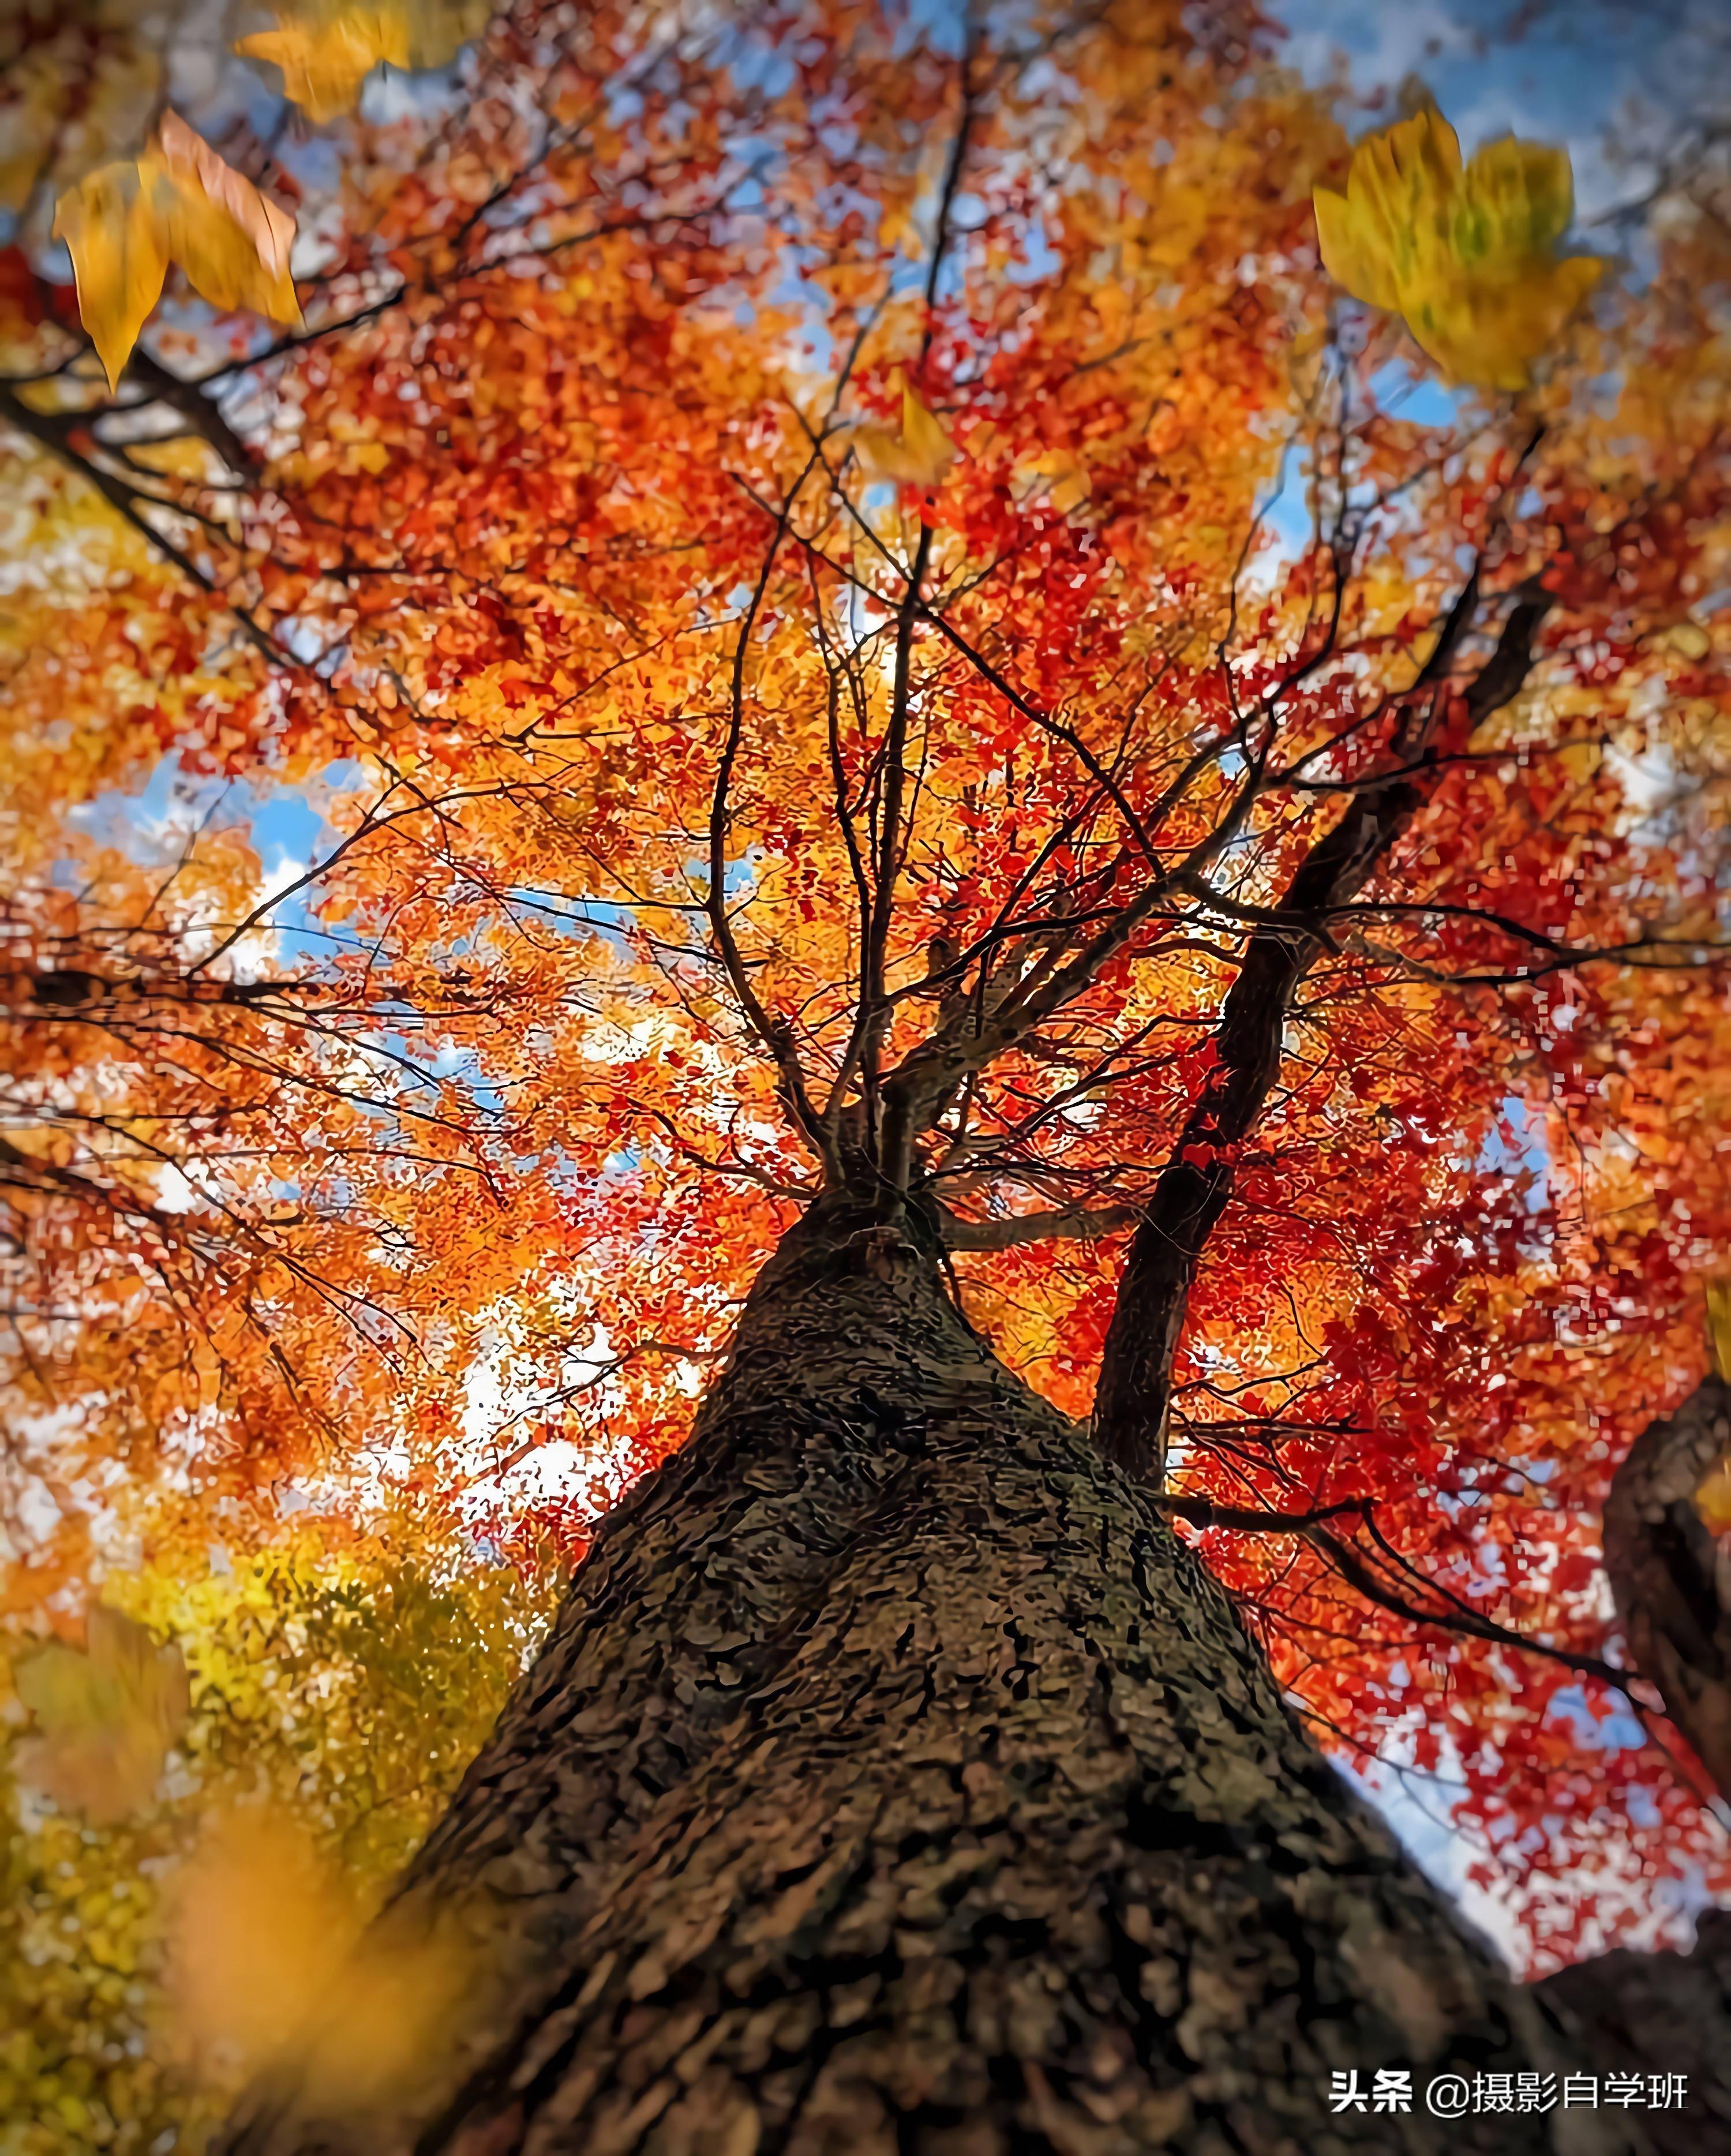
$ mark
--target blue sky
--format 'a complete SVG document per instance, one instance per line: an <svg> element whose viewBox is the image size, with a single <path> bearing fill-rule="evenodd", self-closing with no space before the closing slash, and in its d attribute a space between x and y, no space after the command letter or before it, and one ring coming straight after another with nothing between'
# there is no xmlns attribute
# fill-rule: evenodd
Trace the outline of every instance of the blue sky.
<svg viewBox="0 0 1731 2156"><path fill-rule="evenodd" d="M1394 91L1409 70L1421 74L1461 134L1464 148L1508 131L1568 144L1574 158L1580 215L1585 221L1640 194L1651 167L1622 168L1607 155L1606 131L1613 127L1633 146L1649 150L1673 146L1681 120L1700 111L1704 96L1724 95L1731 59L1731 13L1719 0L1539 0L1529 28L1511 38L1505 28L1517 12L1510 0L1275 0L1269 11L1288 28L1287 56L1309 80L1326 80L1336 56L1344 56L1355 90Z"/></svg>

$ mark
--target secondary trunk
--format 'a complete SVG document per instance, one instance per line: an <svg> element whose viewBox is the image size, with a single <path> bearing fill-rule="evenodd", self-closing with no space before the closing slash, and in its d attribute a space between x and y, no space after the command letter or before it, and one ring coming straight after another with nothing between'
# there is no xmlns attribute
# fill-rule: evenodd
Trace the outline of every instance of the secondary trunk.
<svg viewBox="0 0 1731 2156"><path fill-rule="evenodd" d="M1386 861L1441 767L1427 764L1434 726L1445 706L1444 690L1462 639L1472 626L1480 597L1476 570L1462 590L1411 690L1390 742L1392 767L1385 777L1355 788L1341 815L1309 848L1274 908L1257 917L1214 1034L1215 1062L1188 1115L1132 1236L1102 1358L1093 1424L1102 1450L1137 1477L1160 1477L1167 1450L1175 1359L1204 1255L1233 1194L1239 1152L1257 1125L1281 1069L1285 1033L1298 984L1331 944L1329 923ZM1510 609L1493 651L1464 689L1465 720L1470 730L1506 705L1524 685L1551 598L1529 588Z"/></svg>
<svg viewBox="0 0 1731 2156"><path fill-rule="evenodd" d="M931 1259L894 1229L823 1208L795 1229L766 1270L688 1449L636 1489L604 1527L544 1650L411 1872L404 1899L480 1908L511 1956L504 1979L401 2118L335 2126L289 2088L260 2094L223 2144L233 2156L414 2149L421 2156L1129 2156L1159 2148L1207 2156L1613 2147L1604 2114L1493 2114L1444 2122L1424 2109L1429 2075L1555 2068L1556 2024L1482 1951L1297 1728L1223 1594L1124 1474L996 1361L949 1301ZM1331 2070L1415 2069L1413 2112L1330 2111Z"/></svg>
<svg viewBox="0 0 1731 2156"><path fill-rule="evenodd" d="M1713 1373L1674 1414L1655 1419L1636 1441L1612 1480L1603 1519L1606 1572L1636 1669L1658 1687L1670 1717L1689 1740L1723 1797L1731 1802L1731 1544L1711 1534L1695 1507L1695 1495L1713 1469L1731 1460L1731 1385Z"/></svg>

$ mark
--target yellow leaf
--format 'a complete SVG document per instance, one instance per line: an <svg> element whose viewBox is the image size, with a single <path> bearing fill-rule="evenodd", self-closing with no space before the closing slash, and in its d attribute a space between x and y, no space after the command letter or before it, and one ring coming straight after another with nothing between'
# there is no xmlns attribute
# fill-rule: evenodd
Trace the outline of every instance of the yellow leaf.
<svg viewBox="0 0 1731 2156"><path fill-rule="evenodd" d="M21 1661L13 1673L18 1697L34 1716L40 1735L18 1748L19 1777L67 1810L80 1811L95 1824L112 1824L149 1801L169 1748L190 1710L187 1676L179 1650L172 1644L158 1649L147 1630L117 1613L100 1606L90 1611L85 1651L55 1644Z"/></svg>
<svg viewBox="0 0 1731 2156"><path fill-rule="evenodd" d="M1716 1535L1731 1532L1731 1466L1723 1462L1716 1466L1696 1491L1693 1502L1697 1512L1703 1524Z"/></svg>
<svg viewBox="0 0 1731 2156"><path fill-rule="evenodd" d="M171 1988L182 2033L199 2051L225 2054L253 2070L281 2049L313 2012L323 1991L359 1938L360 1925L305 1834L270 1814L244 1813L214 1823L176 1883L171 1922Z"/></svg>
<svg viewBox="0 0 1731 2156"><path fill-rule="evenodd" d="M5 105L0 107L0 208L16 213L23 208L53 147L67 98L63 70L54 53L38 47L28 49L12 63Z"/></svg>
<svg viewBox="0 0 1731 2156"><path fill-rule="evenodd" d="M939 485L958 454L951 436L904 378L902 422L899 433L873 423L863 423L853 429L853 447L863 469L873 478L930 487Z"/></svg>
<svg viewBox="0 0 1731 2156"><path fill-rule="evenodd" d="M1709 1337L1718 1374L1728 1383L1731 1383L1731 1278L1709 1282L1705 1294Z"/></svg>
<svg viewBox="0 0 1731 2156"><path fill-rule="evenodd" d="M301 316L289 268L295 227L294 218L228 164L173 112L164 117L152 151L162 175L155 183L170 254L202 297L223 311L250 310L281 322L296 322Z"/></svg>
<svg viewBox="0 0 1731 2156"><path fill-rule="evenodd" d="M65 241L73 257L80 315L114 389L145 321L160 296L168 262L177 261L199 294L223 311L248 308L281 322L300 319L289 266L294 221L226 162L172 111L141 158L105 166L64 194L58 206L53 232Z"/></svg>
<svg viewBox="0 0 1731 2156"><path fill-rule="evenodd" d="M139 163L122 162L100 167L61 198L57 208L53 235L66 243L72 257L80 316L114 390L144 322L160 296L169 258L165 232Z"/></svg>
<svg viewBox="0 0 1731 2156"><path fill-rule="evenodd" d="M250 1809L214 1821L176 1884L170 1915L169 1988L181 2035L197 2055L256 2071L294 2052L312 2102L341 2111L377 2100L417 2071L466 1988L468 1958L454 1944L399 1922L365 1928L354 1896L300 1827L279 1815Z"/></svg>
<svg viewBox="0 0 1731 2156"><path fill-rule="evenodd" d="M1692 621L1683 621L1654 634L1649 640L1653 649L1667 654L1673 654L1692 664L1698 663L1708 656L1713 648L1711 637L1699 624Z"/></svg>
<svg viewBox="0 0 1731 2156"><path fill-rule="evenodd" d="M317 124L353 111L366 75L380 62L410 70L447 64L464 42L480 33L492 12L489 0L388 0L382 6L345 6L341 0L312 0L312 4L277 8L277 29L249 36L236 43L237 53L277 65L283 72L284 95Z"/></svg>
<svg viewBox="0 0 1731 2156"><path fill-rule="evenodd" d="M1358 299L1402 316L1417 342L1454 377L1481 386L1516 390L1529 385L1533 363L1548 349L1602 275L1603 263L1590 256L1558 257L1555 249L1573 215L1572 176L1567 151L1509 138L1483 146L1463 168L1457 135L1438 112L1427 109L1362 141L1354 151L1345 193L1318 187L1314 198L1321 255L1329 273Z"/></svg>
<svg viewBox="0 0 1731 2156"><path fill-rule="evenodd" d="M448 64L464 44L479 36L485 28L494 11L494 0L398 0L394 12L403 18L408 43L407 66L413 69L433 69Z"/></svg>
<svg viewBox="0 0 1731 2156"><path fill-rule="evenodd" d="M1092 488L1088 470L1068 451L1050 450L1020 458L1014 466L1011 477L1012 493L1019 503L1044 500L1055 510L1066 516L1088 501Z"/></svg>
<svg viewBox="0 0 1731 2156"><path fill-rule="evenodd" d="M407 41L389 9L351 9L325 19L279 16L279 28L240 39L234 48L241 55L275 64L284 74L284 95L319 125L355 110L366 75L381 61L407 66Z"/></svg>
<svg viewBox="0 0 1731 2156"><path fill-rule="evenodd" d="M1357 208L1346 195L1319 186L1314 197L1321 259L1329 275L1355 297L1386 311L1396 311L1400 305L1400 288L1389 265L1392 239L1380 229L1383 221L1371 207Z"/></svg>

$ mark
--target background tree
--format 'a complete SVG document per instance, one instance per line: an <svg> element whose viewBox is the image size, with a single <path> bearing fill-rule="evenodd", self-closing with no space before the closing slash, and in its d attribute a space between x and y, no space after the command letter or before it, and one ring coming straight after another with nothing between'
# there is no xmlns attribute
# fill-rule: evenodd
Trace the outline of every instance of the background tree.
<svg viewBox="0 0 1731 2156"><path fill-rule="evenodd" d="M768 8L720 22L516 8L474 49L461 103L354 132L305 329L177 371L163 331L111 399L28 263L8 286L31 514L77 526L82 574L33 594L12 682L24 781L13 967L16 1394L78 1517L101 1462L162 1457L203 1503L264 1508L285 1469L355 1504L382 1471L427 1493L417 1533L489 1527L489 1468L554 1438L624 1471L674 1451L711 1367L693 1440L611 1515L547 1647L413 1876L520 1949L463 2031L422 2146L798 2147L1267 2145L1312 2133L1332 2065L1544 2063L1547 2038L1293 1728L1281 1689L1339 1744L1459 1759L1482 1830L1519 1870L1538 1956L1576 1951L1595 1909L1552 1885L1570 1863L1656 1871L1720 1863L1698 1770L1672 1748L1601 1743L1632 1691L1606 1636L1593 1537L1608 1471L1643 1418L1699 1371L1699 1290L1723 1246L1722 635L1723 260L1708 203L1518 393L1427 382L1395 315L1353 310L1319 270L1311 188L1344 177L1344 146L1246 19L1139 8L927 30L865 12ZM325 829L292 936L248 851L213 825L161 874L90 837L99 788L132 782L166 744L244 807L325 772ZM1561 224L1533 166L1483 260L1448 239L1426 291L1490 336L1541 273ZM303 2107L267 2097L233 2146L318 2146ZM223 136L236 169L281 190L295 153ZM1529 2117L1476 2123L1489 2146L1539 2145Z"/></svg>

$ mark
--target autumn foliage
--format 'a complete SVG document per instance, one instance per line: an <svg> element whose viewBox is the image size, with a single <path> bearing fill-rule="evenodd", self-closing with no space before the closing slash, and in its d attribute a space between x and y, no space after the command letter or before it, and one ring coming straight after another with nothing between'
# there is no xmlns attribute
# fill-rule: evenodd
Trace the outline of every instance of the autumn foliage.
<svg viewBox="0 0 1731 2156"><path fill-rule="evenodd" d="M170 129L61 159L49 96L0 296L8 445L0 1219L12 1625L20 1656L101 1648L103 1591L187 1656L194 1729L240 1681L211 1660L236 1614L200 1577L213 1544L283 1580L284 1498L319 1522L294 1588L351 1610L393 1702L469 1678L364 1613L406 1589L479 1604L476 1731L553 1573L632 1474L677 1445L758 1265L822 1179L867 1156L921 1208L973 1322L1067 1412L1089 1413L1128 1243L1172 1163L1231 1174L1185 1306L1165 1430L1167 1490L1320 1734L1342 1758L1442 1774L1545 1964L1594 1944L1664 1876L1728 1881L1693 1763L1619 1687L1595 1544L1605 1483L1632 1435L1703 1369L1702 1291L1728 1250L1723 852L1731 705L1724 225L1709 200L1657 224L1644 266L1565 256L1566 159L1460 147L1435 115L1359 151L1247 12L1028 9L967 33L827 0L653 15L603 4L448 13L412 51L382 10L285 14L233 61L285 125L216 130L222 263L173 228L193 153ZM1210 1134L1224 1003L1259 934L1309 937L1250 1134ZM168 202L141 245L168 299L111 391L45 230L57 197L83 300L113 215ZM1400 783L1413 798L1352 892L1296 921L1281 901L1354 801ZM453 79L353 109L371 67L442 66L477 31ZM323 1731L313 1686L299 1736L311 1789L353 1738ZM1501 700L1474 695L1523 607L1529 645ZM77 64L143 65L96 8ZM266 258L292 214L318 241L293 285ZM117 1830L185 1845L194 1784L151 1824ZM1397 179L1431 223L1404 254ZM332 1796L320 1833L359 1830Z"/></svg>

